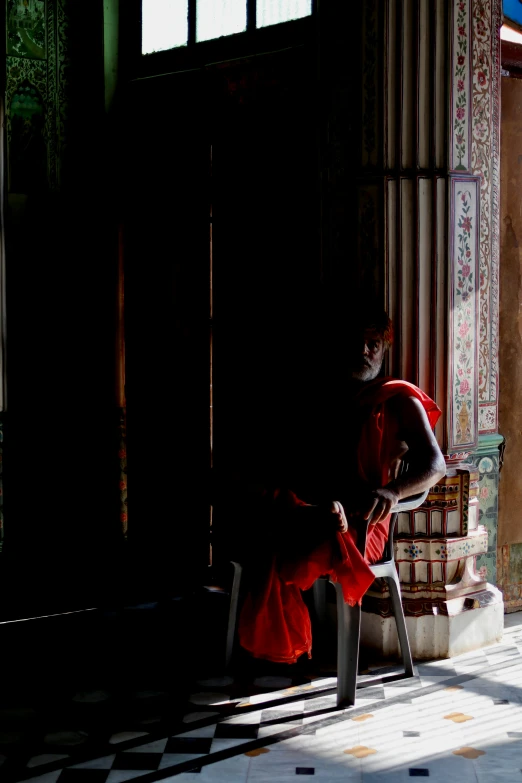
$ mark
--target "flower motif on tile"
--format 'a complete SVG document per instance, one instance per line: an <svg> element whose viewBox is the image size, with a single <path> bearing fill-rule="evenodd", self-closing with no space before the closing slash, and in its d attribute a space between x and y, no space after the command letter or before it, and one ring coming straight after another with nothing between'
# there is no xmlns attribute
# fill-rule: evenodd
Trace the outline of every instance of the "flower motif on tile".
<svg viewBox="0 0 522 783"><path fill-rule="evenodd" d="M416 544L412 542L408 547L404 549L404 552L409 555L411 559L415 559L423 552Z"/></svg>
<svg viewBox="0 0 522 783"><path fill-rule="evenodd" d="M491 537L496 529L496 525L490 528L492 518L496 517L498 502L498 474L494 473L496 469L491 460L490 461L492 464L491 473L480 473L479 505L480 504L479 520L488 527Z"/></svg>
<svg viewBox="0 0 522 783"><path fill-rule="evenodd" d="M343 751L343 753L348 755L352 755L356 758L364 758L370 755L377 753L377 750L364 746L355 746L355 747Z"/></svg>
<svg viewBox="0 0 522 783"><path fill-rule="evenodd" d="M495 91L498 78L494 76L494 56L499 44L494 30L495 16L492 0L473 0L473 6L471 126L472 130L471 165L473 173L481 177L480 220L480 251L479 256L481 305L480 310L478 394L480 400L484 402L496 399L496 362L497 348L495 335L498 271L493 268L494 249L493 184L498 174L498 151L496 145L495 119L494 115ZM483 410L479 426L480 431L496 431L496 402L491 406Z"/></svg>
<svg viewBox="0 0 522 783"><path fill-rule="evenodd" d="M455 439L458 444L471 442L473 438L472 424L474 395L475 345L475 270L474 247L475 216L473 209L474 203L471 190L463 188L456 191L455 207L456 215L454 301L454 354L455 358L454 395L455 419L454 423Z"/></svg>
<svg viewBox="0 0 522 783"><path fill-rule="evenodd" d="M478 469L481 474L488 473L492 472L494 469L494 465L493 460L489 457L483 457L478 464Z"/></svg>
<svg viewBox="0 0 522 783"><path fill-rule="evenodd" d="M469 65L468 50L468 0L461 0L456 6L456 16L454 30L454 49L455 53L453 83L454 116L453 121L453 168L457 170L467 170L468 157L467 152L468 118L468 101L467 78Z"/></svg>
<svg viewBox="0 0 522 783"><path fill-rule="evenodd" d="M448 455L447 460L450 461L462 461L466 460L469 456L470 452L459 452ZM454 491L453 488L446 490L449 491Z"/></svg>
<svg viewBox="0 0 522 783"><path fill-rule="evenodd" d="M496 402L486 404L482 403L479 408L479 432L495 432L497 428L497 411ZM482 382L482 378L485 374L481 363L479 366L479 393ZM479 359L482 363L482 354L483 356L482 345L479 348ZM481 322L482 320L482 307L481 309ZM480 332L482 336L482 324ZM482 253L482 246L481 248L481 255Z"/></svg>
<svg viewBox="0 0 522 783"><path fill-rule="evenodd" d="M473 720L473 716L469 716L464 714L460 712L454 712L444 716L444 719L452 721L456 723L462 723L471 720Z"/></svg>
<svg viewBox="0 0 522 783"><path fill-rule="evenodd" d="M453 755L457 755L472 760L477 758L483 755L485 755L485 751L466 746L465 746L457 750L453 751Z"/></svg>
<svg viewBox="0 0 522 783"><path fill-rule="evenodd" d="M439 548L435 550L435 553L439 556L441 560L446 560L448 556L448 552L447 545L443 544L441 544Z"/></svg>

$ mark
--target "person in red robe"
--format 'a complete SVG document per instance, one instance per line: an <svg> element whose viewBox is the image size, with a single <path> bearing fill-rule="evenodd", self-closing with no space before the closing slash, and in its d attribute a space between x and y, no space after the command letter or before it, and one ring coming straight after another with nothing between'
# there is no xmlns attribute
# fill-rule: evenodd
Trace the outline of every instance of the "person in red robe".
<svg viewBox="0 0 522 783"><path fill-rule="evenodd" d="M318 577L328 574L342 585L345 600L352 605L360 601L374 579L368 564L380 560L388 537L391 510L399 500L423 492L445 475L445 461L432 431L441 413L435 402L413 384L380 375L385 353L392 340L392 324L386 313L367 309L357 322L351 324L350 345L345 372L340 370L333 386L341 392L340 405L326 404L324 412L334 411L337 418L330 423L324 417L321 441L315 441L316 455L301 488L281 488L251 487L250 499L257 493L258 502L245 501L245 508L256 514L254 555L248 565L249 586L239 619L239 638L241 646L256 658L282 663L294 663L304 654L311 655L312 640L310 618L301 591L310 588ZM398 473L401 460L407 452L409 469L405 474ZM364 526L367 532L364 552L356 544ZM346 410L346 421L338 414Z"/></svg>

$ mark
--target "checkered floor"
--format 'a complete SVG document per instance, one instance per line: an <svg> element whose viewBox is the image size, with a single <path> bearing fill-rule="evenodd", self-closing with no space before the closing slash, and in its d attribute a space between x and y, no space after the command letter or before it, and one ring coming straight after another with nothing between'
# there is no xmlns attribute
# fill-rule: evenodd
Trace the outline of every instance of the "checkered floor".
<svg viewBox="0 0 522 783"><path fill-rule="evenodd" d="M412 679L402 679L395 668L377 669L361 678L356 708L336 710L335 678L319 676L300 684L279 676L258 677L249 688L227 677L198 681L181 715L172 717L160 692L136 694L151 708L138 719L130 713L120 732L95 737L79 725L38 734L38 726L33 726L34 741L20 754L2 751L0 773L5 782L31 779L35 783L113 783L135 779L144 783L176 777L176 781L203 779L215 781L282 781L302 774L333 781L339 779L396 781L416 776L483 782L522 779L522 616L510 615L502 644L453 659L419 664ZM77 694L77 701L96 711L106 700L107 693ZM23 707L13 708L11 734L16 734L24 720ZM0 723L6 728L5 716L0 715Z"/></svg>

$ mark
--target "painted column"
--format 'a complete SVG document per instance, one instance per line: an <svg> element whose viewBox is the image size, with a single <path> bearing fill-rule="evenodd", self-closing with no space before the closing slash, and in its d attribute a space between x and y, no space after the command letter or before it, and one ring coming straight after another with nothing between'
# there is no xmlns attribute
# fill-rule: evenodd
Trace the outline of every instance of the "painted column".
<svg viewBox="0 0 522 783"><path fill-rule="evenodd" d="M470 457L479 471L479 519L488 531L488 551L477 557L476 568L493 584L501 585L497 568L498 489L500 460L499 451L504 439L498 432L498 418L499 292L500 202L499 193L500 171L500 43L499 30L502 18L501 0L473 0L471 9L472 29L471 167L474 174L480 177L479 327L478 336L478 445Z"/></svg>
<svg viewBox="0 0 522 783"><path fill-rule="evenodd" d="M384 299L395 325L396 341L388 359L390 373L414 382L435 398L444 413L435 431L447 462L447 477L433 488L423 508L399 517L396 554L413 654L418 658L445 657L496 641L503 633L502 593L487 580L495 581L496 500L498 467L497 400L498 304L498 160L499 0L452 0L448 3L426 0L366 0L362 5L361 174L358 185L359 267ZM362 624L366 642L392 654L398 645L386 593L376 587L367 603L370 610ZM371 277L367 270L377 265L382 257L385 263Z"/></svg>

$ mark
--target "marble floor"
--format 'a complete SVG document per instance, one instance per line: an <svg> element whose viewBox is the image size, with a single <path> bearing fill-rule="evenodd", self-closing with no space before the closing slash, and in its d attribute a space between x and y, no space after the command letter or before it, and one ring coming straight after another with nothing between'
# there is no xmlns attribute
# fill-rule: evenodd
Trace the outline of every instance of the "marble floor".
<svg viewBox="0 0 522 783"><path fill-rule="evenodd" d="M7 783L23 780L41 783L116 783L132 780L147 783L160 780L266 783L291 780L302 775L325 781L380 781L394 783L418 776L446 783L473 781L479 783L522 780L522 612L506 616L503 643L451 659L416 664L414 678L401 679L398 667L377 665L360 678L356 707L337 711L335 704L335 678L321 673L302 677L266 674L247 682L244 678L218 677L194 680L181 708L160 691L134 692L124 708L109 718L112 694L105 690L80 691L72 696L67 712L57 713L43 725L35 705L0 705L0 778Z"/></svg>

